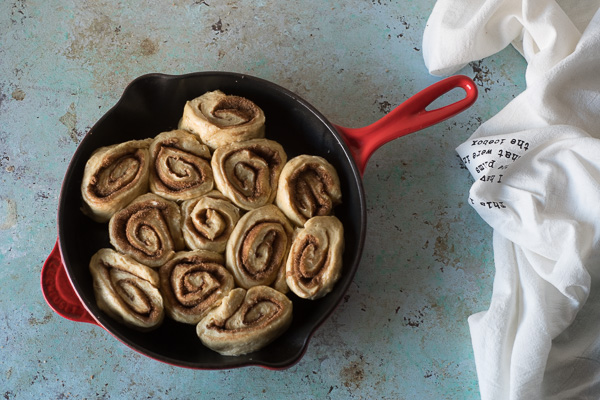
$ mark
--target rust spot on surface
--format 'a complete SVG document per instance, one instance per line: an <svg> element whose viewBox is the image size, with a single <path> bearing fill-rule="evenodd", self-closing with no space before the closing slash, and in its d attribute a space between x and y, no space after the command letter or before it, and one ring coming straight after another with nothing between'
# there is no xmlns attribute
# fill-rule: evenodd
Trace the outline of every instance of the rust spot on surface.
<svg viewBox="0 0 600 400"><path fill-rule="evenodd" d="M140 43L141 50L141 54L145 56L149 56L157 53L158 51L158 44L147 37L146 39L142 40L141 45Z"/></svg>
<svg viewBox="0 0 600 400"><path fill-rule="evenodd" d="M52 319L52 315L45 315L42 319L38 319L33 316L32 316L28 319L28 323L33 326L42 325L46 324L47 323Z"/></svg>
<svg viewBox="0 0 600 400"><path fill-rule="evenodd" d="M25 96L25 92L24 91L20 89L15 89L12 94L12 98L18 101L20 101L24 100Z"/></svg>
<svg viewBox="0 0 600 400"><path fill-rule="evenodd" d="M386 100L382 101L381 101L377 104L379 104L379 109L382 113L386 114L390 112L392 108L392 104L390 103Z"/></svg>
<svg viewBox="0 0 600 400"><path fill-rule="evenodd" d="M425 322L425 318L427 310L429 310L432 308L429 306L425 306L419 310L412 312L408 315L403 317L403 319L406 325L415 328L419 327L421 324Z"/></svg>
<svg viewBox="0 0 600 400"><path fill-rule="evenodd" d="M354 361L349 364L342 369L340 373L343 383L345 387L355 389L359 388L365 378L365 372L363 363L362 358L358 361Z"/></svg>
<svg viewBox="0 0 600 400"><path fill-rule="evenodd" d="M224 32L223 25L221 18L219 18L219 19L216 23L211 26L213 31L214 31L217 33L222 33Z"/></svg>

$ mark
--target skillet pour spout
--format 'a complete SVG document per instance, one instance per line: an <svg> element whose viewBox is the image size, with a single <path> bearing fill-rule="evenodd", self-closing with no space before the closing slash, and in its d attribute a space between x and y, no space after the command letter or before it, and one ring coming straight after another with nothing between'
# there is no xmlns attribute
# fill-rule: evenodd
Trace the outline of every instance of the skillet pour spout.
<svg viewBox="0 0 600 400"><path fill-rule="evenodd" d="M211 370L255 366L271 369L283 369L291 367L301 359L314 332L333 312L342 299L352 281L360 262L366 234L366 201L361 177L371 154L384 143L438 123L463 111L472 105L478 96L474 81L465 76L454 76L438 82L413 96L380 120L364 128L346 128L332 124L317 110L294 93L271 82L243 74L224 72L199 72L185 75L150 74L139 77L130 83L119 100L90 130L78 146L67 169L60 192L57 220L58 230L57 242L41 270L41 288L47 303L56 313L70 320L98 325L131 349L156 360L180 367ZM343 203L335 208L335 214L343 224L345 247L342 276L328 296L315 300L305 300L290 294L293 305L293 320L289 329L276 340L261 350L241 356L223 356L203 346L196 335L194 327L167 319L159 328L151 332L139 332L125 326L108 317L96 304L89 264L92 255L101 248L110 247L107 224L94 222L81 212L81 185L85 164L96 148L130 140L141 140L176 128L186 102L214 89L250 99L264 111L266 118L266 137L280 143L291 158L301 154L317 155L327 159L337 171L340 179ZM464 89L465 98L435 110L426 110L435 100L455 88Z"/></svg>

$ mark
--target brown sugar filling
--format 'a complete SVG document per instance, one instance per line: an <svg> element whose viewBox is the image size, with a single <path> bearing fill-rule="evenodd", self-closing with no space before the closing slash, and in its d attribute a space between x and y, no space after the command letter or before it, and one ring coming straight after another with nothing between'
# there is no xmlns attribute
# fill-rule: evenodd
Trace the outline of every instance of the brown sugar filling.
<svg viewBox="0 0 600 400"><path fill-rule="evenodd" d="M278 221L261 221L246 231L238 257L238 262L244 272L245 275L256 281L263 281L275 275L281 266L287 245L287 237L283 228ZM260 261L258 265L254 261Z"/></svg>
<svg viewBox="0 0 600 400"><path fill-rule="evenodd" d="M216 104L212 112L215 117L225 119L236 121L235 125L242 125L251 121L259 114L259 109L254 103L249 100L242 97L234 96L226 96Z"/></svg>
<svg viewBox="0 0 600 400"><path fill-rule="evenodd" d="M165 250L165 244L169 241L169 237L164 235L171 235L163 213L168 208L164 205L159 204L149 205L141 203L131 206L127 213L118 214L115 223L116 236L119 243L123 248L128 248L141 254L146 258L160 258Z"/></svg>
<svg viewBox="0 0 600 400"><path fill-rule="evenodd" d="M322 216L331 214L334 205L329 194L330 189L335 184L328 172L317 164L307 164L293 173L290 178L290 185L293 189L292 194L292 204L301 215L308 219L314 216Z"/></svg>
<svg viewBox="0 0 600 400"><path fill-rule="evenodd" d="M299 247L299 250L293 254L293 265L292 272L295 279L307 288L318 286L321 282L321 277L329 264L330 260L329 252L319 248L318 240L310 234ZM307 267L309 264L313 267L309 270Z"/></svg>
<svg viewBox="0 0 600 400"><path fill-rule="evenodd" d="M95 175L91 178L89 189L97 198L107 198L129 187L139 180L142 172L142 166L144 162L144 155L142 151L137 148L136 152L110 156L103 159L100 167Z"/></svg>
<svg viewBox="0 0 600 400"><path fill-rule="evenodd" d="M210 169L208 162L202 158L173 146L163 144L156 153L154 167L159 180L159 184L168 190L176 192L192 188L205 182L209 177L206 171Z"/></svg>
<svg viewBox="0 0 600 400"><path fill-rule="evenodd" d="M205 309L214 302L225 280L225 276L222 271L223 267L215 263L189 260L176 263L171 270L171 276L170 280L178 303L182 312L195 313ZM181 278L177 279L175 275L176 269L185 270L180 272Z"/></svg>

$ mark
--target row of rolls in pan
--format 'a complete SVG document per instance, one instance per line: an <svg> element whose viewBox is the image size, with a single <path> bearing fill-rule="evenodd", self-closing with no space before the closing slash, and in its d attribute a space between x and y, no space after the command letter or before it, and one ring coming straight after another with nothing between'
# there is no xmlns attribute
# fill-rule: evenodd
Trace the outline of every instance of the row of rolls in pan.
<svg viewBox="0 0 600 400"><path fill-rule="evenodd" d="M311 155L299 155L290 160L280 143L265 138L264 113L250 100L214 91L187 102L178 128L144 140L133 140L97 149L87 162L82 182L83 212L97 222L106 223L112 248L102 248L91 258L90 265L97 305L111 317L133 328L144 331L156 329L166 316L182 323L196 325L196 332L204 345L224 355L240 355L260 349L287 330L291 324L293 304L288 295L289 291L303 299L318 299L330 292L341 276L344 239L342 222L334 216L334 207L341 203L340 181L334 167L324 158Z"/></svg>

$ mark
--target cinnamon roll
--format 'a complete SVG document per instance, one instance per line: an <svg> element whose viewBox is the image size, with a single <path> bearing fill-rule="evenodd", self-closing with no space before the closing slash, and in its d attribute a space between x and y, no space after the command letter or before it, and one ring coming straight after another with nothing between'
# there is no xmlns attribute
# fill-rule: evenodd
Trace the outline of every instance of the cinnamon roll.
<svg viewBox="0 0 600 400"><path fill-rule="evenodd" d="M109 222L109 236L111 244L119 251L130 256L139 262L152 267L159 267L174 256L175 252L185 247L181 231L181 217L180 210L176 203L162 198L152 193L147 193L137 198L124 208L113 215Z"/></svg>
<svg viewBox="0 0 600 400"><path fill-rule="evenodd" d="M283 293L287 293L287 286L285 282L285 263L293 237L293 228L283 213L274 205L269 205L250 211L243 216L235 227L226 246L226 266L232 273L238 286L246 289L258 285L272 286Z"/></svg>
<svg viewBox="0 0 600 400"><path fill-rule="evenodd" d="M149 187L152 192L169 200L178 201L190 199L204 194L213 189L214 181L210 161L211 156L208 147L200 143L194 135L182 130L172 130L174 131L163 132L156 136L149 149L151 160Z"/></svg>
<svg viewBox="0 0 600 400"><path fill-rule="evenodd" d="M84 204L81 211L97 222L107 222L114 213L122 208L138 196L148 191L149 171L150 162L148 148L153 139L134 140L97 149L86 163L81 188Z"/></svg>
<svg viewBox="0 0 600 400"><path fill-rule="evenodd" d="M98 307L105 312L112 318L132 328L143 331L148 331L156 328L163 322L164 316L163 298L159 290L159 276L157 272L146 266L137 262L129 257L105 247L92 256L89 267L93 280L93 287Z"/></svg>
<svg viewBox="0 0 600 400"><path fill-rule="evenodd" d="M234 288L234 279L224 266L224 258L221 254L204 250L198 250L189 252L180 252L172 259L159 268L161 290L164 298L167 315L177 321L189 324L196 324L225 296Z"/></svg>
<svg viewBox="0 0 600 400"><path fill-rule="evenodd" d="M318 216L331 215L334 207L341 203L342 196L338 174L332 165L320 156L300 155L288 161L283 169L279 179L275 203L295 225L302 226L311 217Z"/></svg>
<svg viewBox="0 0 600 400"><path fill-rule="evenodd" d="M215 150L211 163L214 175L216 187L236 205L245 210L255 209L273 202L275 198L280 174L287 160L287 156L282 146L277 142L266 139L254 139L246 141L233 143Z"/></svg>
<svg viewBox="0 0 600 400"><path fill-rule="evenodd" d="M318 216L310 219L306 222L304 228L300 229L297 233L292 244L286 265L286 282L291 291L302 298L311 299L317 299L329 293L341 276L342 262L344 247L344 235L342 223L335 216Z"/></svg>
<svg viewBox="0 0 600 400"><path fill-rule="evenodd" d="M185 103L182 119L179 124L179 128L197 134L202 142L206 144L213 150L221 146L234 142L264 137L265 116L263 111L253 102L243 97L229 95L217 90L205 94Z"/></svg>
<svg viewBox="0 0 600 400"><path fill-rule="evenodd" d="M240 218L240 210L224 196L219 192L215 190L199 198L188 200L182 203L181 207L183 219L182 228L183 237L188 248L193 249L203 249L223 253L225 249L227 241Z"/></svg>
<svg viewBox="0 0 600 400"><path fill-rule="evenodd" d="M292 302L283 294L271 288L264 286L257 286L247 290L240 288L234 289L224 298L219 306L208 313L206 317L200 321L196 328L197 335L205 346L223 355L233 356L246 354L260 349L269 344L287 330L291 324L293 307Z"/></svg>

